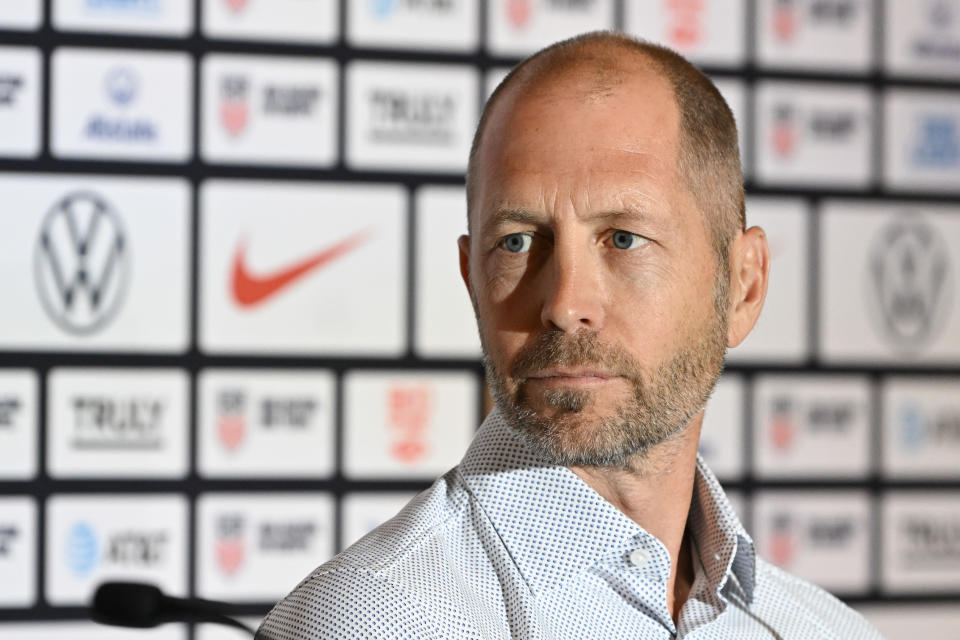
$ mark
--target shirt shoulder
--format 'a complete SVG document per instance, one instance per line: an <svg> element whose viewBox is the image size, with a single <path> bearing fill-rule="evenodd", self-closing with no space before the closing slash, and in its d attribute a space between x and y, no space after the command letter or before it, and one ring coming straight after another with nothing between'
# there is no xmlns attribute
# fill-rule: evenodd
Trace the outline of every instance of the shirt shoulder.
<svg viewBox="0 0 960 640"><path fill-rule="evenodd" d="M397 515L315 570L270 611L257 633L257 640L314 640L340 638L444 638L430 612L435 603L424 597L431 584L441 593L445 590L441 585L445 580L443 545L457 536L450 535L450 529L459 529L458 523L467 507L468 498L459 480L453 469L405 506Z"/></svg>
<svg viewBox="0 0 960 640"><path fill-rule="evenodd" d="M823 589L758 558L756 567L757 579L753 605L749 608L774 629L791 638L861 640L883 640L882 636L863 616Z"/></svg>

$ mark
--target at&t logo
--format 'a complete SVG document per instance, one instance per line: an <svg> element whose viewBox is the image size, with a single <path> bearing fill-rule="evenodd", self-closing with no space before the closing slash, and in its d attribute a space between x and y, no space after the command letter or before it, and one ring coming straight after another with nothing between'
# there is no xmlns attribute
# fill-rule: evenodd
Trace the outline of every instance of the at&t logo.
<svg viewBox="0 0 960 640"><path fill-rule="evenodd" d="M34 272L36 289L44 310L56 325L70 334L81 336L93 334L105 326L115 317L121 306L129 279L130 261L128 240L118 215L108 202L98 195L90 192L74 192L59 200L51 209L42 222L34 256Z"/></svg>
<svg viewBox="0 0 960 640"><path fill-rule="evenodd" d="M94 530L88 523L82 521L76 523L70 530L67 538L66 549L66 564L77 577L87 577L99 563L100 557L99 539Z"/></svg>
<svg viewBox="0 0 960 640"><path fill-rule="evenodd" d="M949 114L939 114L929 113L920 118L917 127L918 136L912 150L911 158L914 165L921 168L942 169L948 169L960 166L960 133L956 116Z"/></svg>

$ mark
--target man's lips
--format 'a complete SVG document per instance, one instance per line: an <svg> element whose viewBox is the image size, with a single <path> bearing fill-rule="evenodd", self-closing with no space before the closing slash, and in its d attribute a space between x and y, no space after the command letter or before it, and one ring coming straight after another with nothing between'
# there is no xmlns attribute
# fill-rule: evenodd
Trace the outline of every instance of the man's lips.
<svg viewBox="0 0 960 640"><path fill-rule="evenodd" d="M544 384L571 385L587 385L603 383L621 376L612 372L597 369L585 368L575 368L571 369L548 369L526 375L526 381Z"/></svg>

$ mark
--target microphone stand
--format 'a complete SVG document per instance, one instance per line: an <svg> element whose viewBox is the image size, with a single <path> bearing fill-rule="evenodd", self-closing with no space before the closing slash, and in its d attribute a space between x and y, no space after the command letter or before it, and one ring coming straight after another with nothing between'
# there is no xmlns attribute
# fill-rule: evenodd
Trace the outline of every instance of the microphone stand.
<svg viewBox="0 0 960 640"><path fill-rule="evenodd" d="M210 623L231 626L245 631L254 636L256 630L228 615L229 603L197 598L179 598L168 596L154 585L131 582L107 582L101 584L95 592L90 611L91 619L102 624L136 628L149 628L170 622Z"/></svg>

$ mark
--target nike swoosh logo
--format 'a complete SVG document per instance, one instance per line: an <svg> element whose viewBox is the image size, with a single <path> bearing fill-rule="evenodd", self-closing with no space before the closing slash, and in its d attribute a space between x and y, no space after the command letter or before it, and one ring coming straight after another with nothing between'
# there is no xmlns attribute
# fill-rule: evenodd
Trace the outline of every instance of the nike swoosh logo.
<svg viewBox="0 0 960 640"><path fill-rule="evenodd" d="M370 236L367 230L356 233L298 262L266 275L252 275L246 264L246 242L242 240L235 250L231 281L234 301L241 307L252 307L262 303L296 281L314 270L322 268L338 258L348 253L364 242Z"/></svg>

